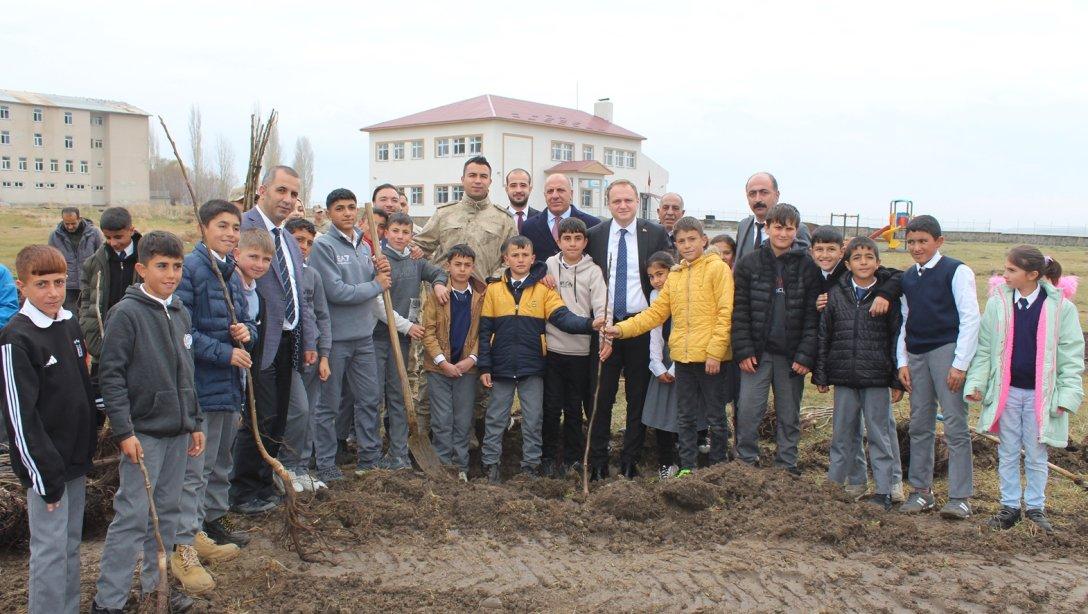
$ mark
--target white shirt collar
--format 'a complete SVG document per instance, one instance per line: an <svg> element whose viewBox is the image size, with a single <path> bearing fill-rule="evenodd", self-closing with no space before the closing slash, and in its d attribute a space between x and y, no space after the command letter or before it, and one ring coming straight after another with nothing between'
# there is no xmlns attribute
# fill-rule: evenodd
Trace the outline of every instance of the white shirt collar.
<svg viewBox="0 0 1088 614"><path fill-rule="evenodd" d="M1018 302L1022 298L1027 298L1029 308L1035 301L1039 297L1041 290L1041 285L1037 285L1036 289L1030 294L1025 296L1021 294L1019 290L1014 291L1014 302Z"/></svg>
<svg viewBox="0 0 1088 614"><path fill-rule="evenodd" d="M450 286L450 291L455 292L462 295L472 295L472 288L471 283L466 286L465 291L460 291Z"/></svg>
<svg viewBox="0 0 1088 614"><path fill-rule="evenodd" d="M221 256L216 252L205 244L205 247L210 254L217 260L222 263L226 263L228 259L224 256Z"/></svg>
<svg viewBox="0 0 1088 614"><path fill-rule="evenodd" d="M30 300L25 300L23 305L19 312L29 318L36 327L43 329L49 328L55 322L63 321L71 318L73 314L62 306L59 310L56 319L51 318L32 304Z"/></svg>
<svg viewBox="0 0 1088 614"><path fill-rule="evenodd" d="M508 205L507 210L508 214L512 217L516 218L518 211L512 205ZM529 208L528 204L521 211L524 219L527 219L529 215Z"/></svg>
<svg viewBox="0 0 1088 614"><path fill-rule="evenodd" d="M937 251L931 260L923 265L917 265L917 269L920 275L921 269L933 269L938 263L942 257L941 252Z"/></svg>
<svg viewBox="0 0 1088 614"><path fill-rule="evenodd" d="M164 307L164 310L169 309L168 308L172 302L173 295L164 300L160 298L153 295L146 290L143 283L139 285L140 290L148 297L152 299Z"/></svg>
<svg viewBox="0 0 1088 614"><path fill-rule="evenodd" d="M358 246L358 244L361 239L361 234L358 230L353 228L353 233L350 237L338 228L334 226L332 228L342 237L346 239L350 243L354 246Z"/></svg>
<svg viewBox="0 0 1088 614"><path fill-rule="evenodd" d="M245 291L250 292L255 291L257 283L257 279L251 280L253 281L248 284L242 276L239 276L242 286Z"/></svg>
<svg viewBox="0 0 1088 614"><path fill-rule="evenodd" d="M632 219L630 223L625 227L621 227L618 221L613 218L611 221L610 234L616 235L618 236L621 229L627 229L630 235L633 235L635 231L635 227L637 223L637 217Z"/></svg>
<svg viewBox="0 0 1088 614"><path fill-rule="evenodd" d="M118 257L123 260L129 257L133 254L135 247L135 241L131 241L126 248L120 252L114 252Z"/></svg>
<svg viewBox="0 0 1088 614"><path fill-rule="evenodd" d="M526 275L520 278L513 278L511 275L510 279L511 283L522 283L527 279L529 275L527 273Z"/></svg>
<svg viewBox="0 0 1088 614"><path fill-rule="evenodd" d="M855 289L861 288L865 290L868 290L872 288L876 285L877 281L875 278L872 281L868 286L862 287L858 285L851 275L851 281L852 285Z"/></svg>
<svg viewBox="0 0 1088 614"><path fill-rule="evenodd" d="M271 233L274 229L283 227L283 224L278 226L274 224L271 220L263 211L259 206L255 206L254 208L258 213L264 222L267 230ZM284 219L284 224L286 221Z"/></svg>
<svg viewBox="0 0 1088 614"><path fill-rule="evenodd" d="M559 215L560 220L567 219L571 217L573 206L569 204L565 212ZM555 216L549 209L546 213L548 217L549 221L554 221Z"/></svg>

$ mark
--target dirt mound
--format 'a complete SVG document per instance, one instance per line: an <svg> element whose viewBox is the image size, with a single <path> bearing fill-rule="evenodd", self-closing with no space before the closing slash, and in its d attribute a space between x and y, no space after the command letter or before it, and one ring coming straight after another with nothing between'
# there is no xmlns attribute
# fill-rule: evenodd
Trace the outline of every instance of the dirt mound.
<svg viewBox="0 0 1088 614"><path fill-rule="evenodd" d="M722 497L723 489L716 485L702 480L684 479L668 480L659 485L657 490L662 500L668 504L689 511L700 511L718 503Z"/></svg>
<svg viewBox="0 0 1088 614"><path fill-rule="evenodd" d="M620 520L640 521L658 517L662 511L653 493L642 484L636 481L621 480L610 482L595 492L591 492L589 500L589 508L609 514Z"/></svg>

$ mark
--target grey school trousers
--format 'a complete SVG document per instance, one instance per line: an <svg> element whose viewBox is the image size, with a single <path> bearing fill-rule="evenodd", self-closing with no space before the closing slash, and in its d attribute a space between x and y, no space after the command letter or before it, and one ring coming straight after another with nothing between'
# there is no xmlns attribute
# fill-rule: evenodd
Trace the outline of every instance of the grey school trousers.
<svg viewBox="0 0 1088 614"><path fill-rule="evenodd" d="M485 433L482 448L482 461L484 465L492 465L501 463L503 436L509 423L511 409L515 392L519 398L522 420L522 434L523 442L521 468L534 468L539 465L541 456L543 412L542 406L543 392L543 376L531 376L518 379L494 378L490 401L485 416Z"/></svg>
<svg viewBox="0 0 1088 614"><path fill-rule="evenodd" d="M342 386L346 379L354 399L353 411L356 436L359 448L359 464L370 465L379 461L381 453L381 441L379 429L378 394L379 396L374 347L371 337L361 339L345 341L333 341L329 359L331 375L322 385L313 425L313 442L318 470L334 467L337 447L336 419L339 409Z"/></svg>
<svg viewBox="0 0 1088 614"><path fill-rule="evenodd" d="M239 412L205 412L202 428L206 438L204 453L194 457L187 457L182 497L180 504L180 519L175 540L175 544L192 545L197 532L202 531L205 518L218 519L228 510L229 476L233 466L232 450L240 416Z"/></svg>
<svg viewBox="0 0 1088 614"><path fill-rule="evenodd" d="M387 331L381 330L374 337L375 355L379 387L389 421L389 456L399 458L408 459L408 425L404 397L395 357ZM408 366L409 340L400 337L401 354L406 371Z"/></svg>
<svg viewBox="0 0 1088 614"><path fill-rule="evenodd" d="M892 485L895 481L894 468L899 461L898 442L890 402L890 392L888 388L855 388L844 386L834 386L833 432L830 451L829 480L841 484L866 484L867 480L853 481L852 473L858 465L857 460L859 448L864 459L864 450L857 435L863 421L868 434L869 453L876 494L890 494Z"/></svg>
<svg viewBox="0 0 1088 614"><path fill-rule="evenodd" d="M792 358L764 352L759 361L756 374L741 372L740 396L735 409L740 415L737 426L737 458L749 464L757 464L759 459L758 428L768 407L768 392L773 389L775 401L776 435L777 447L774 466L790 468L797 467L797 449L801 433L799 420L800 404L805 380L804 376L796 374L792 369Z"/></svg>
<svg viewBox="0 0 1088 614"><path fill-rule="evenodd" d="M961 392L952 392L947 385L947 379L954 355L955 343L950 343L923 354L907 354L912 387L910 398L910 463L907 481L917 490L931 490L933 481L936 416L939 405L944 416L945 441L949 452L948 468L949 498L968 499L973 493L972 446L967 414L968 409Z"/></svg>
<svg viewBox="0 0 1088 614"><path fill-rule="evenodd" d="M114 498L114 517L108 529L102 553L95 601L100 608L121 609L126 603L132 582L133 572L142 550L140 577L142 593L155 591L158 580L157 557L157 544L149 517L148 501L142 473L137 465L122 457L119 463L119 486ZM143 449L145 466L148 472L159 519L160 534L168 556L174 545L180 514L180 503L187 463L186 459L190 436L185 434L164 438L157 438L137 433L137 437Z"/></svg>
<svg viewBox="0 0 1088 614"><path fill-rule="evenodd" d="M280 448L278 458L285 468L296 473L306 473L311 447L311 431L310 404L306 379L306 375L293 369L292 374L292 384L287 421L284 433L284 441ZM316 380L316 365L309 365L307 369L312 369Z"/></svg>
<svg viewBox="0 0 1088 614"><path fill-rule="evenodd" d="M58 502L60 507L52 512L47 511L45 502L32 488L27 490L27 503L30 534L30 551L28 593L28 610L30 614L74 614L79 611L80 591L80 549L85 501L85 477L81 476L65 483L64 493Z"/></svg>
<svg viewBox="0 0 1088 614"><path fill-rule="evenodd" d="M478 377L476 373L469 373L457 378L450 378L440 373L426 372L427 388L430 392L430 427L436 452L444 464L456 464L460 470L468 472L469 467L469 441L470 431L473 425Z"/></svg>

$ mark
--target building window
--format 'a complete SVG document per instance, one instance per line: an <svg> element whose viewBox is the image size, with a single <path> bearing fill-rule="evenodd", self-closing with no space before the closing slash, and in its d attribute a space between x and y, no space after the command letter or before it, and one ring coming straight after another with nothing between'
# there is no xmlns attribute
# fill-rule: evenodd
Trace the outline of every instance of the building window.
<svg viewBox="0 0 1088 614"><path fill-rule="evenodd" d="M0 106L0 119L5 120L10 119L10 110L8 106Z"/></svg>
<svg viewBox="0 0 1088 614"><path fill-rule="evenodd" d="M28 162L26 157L19 157L18 160L18 171L28 171Z"/></svg>
<svg viewBox="0 0 1088 614"><path fill-rule="evenodd" d="M573 143L553 141L551 146L552 152L552 161L572 161L573 157L574 147Z"/></svg>
<svg viewBox="0 0 1088 614"><path fill-rule="evenodd" d="M593 204L593 192L590 190L582 190L582 208L587 210L592 208Z"/></svg>
<svg viewBox="0 0 1088 614"><path fill-rule="evenodd" d="M35 147L43 147L43 137L41 133L35 133L33 136L33 143Z"/></svg>
<svg viewBox="0 0 1088 614"><path fill-rule="evenodd" d="M406 192L410 206L417 206L423 204L423 186L409 186Z"/></svg>
<svg viewBox="0 0 1088 614"><path fill-rule="evenodd" d="M613 167L626 168L634 169L636 165L636 154L634 151L605 148L604 153L604 161L605 165Z"/></svg>
<svg viewBox="0 0 1088 614"><path fill-rule="evenodd" d="M87 161L81 161L80 164L80 173L85 174L89 173L89 165Z"/></svg>
<svg viewBox="0 0 1088 614"><path fill-rule="evenodd" d="M65 172L68 173L73 173L74 171L74 164L72 160L66 160L65 163Z"/></svg>
<svg viewBox="0 0 1088 614"><path fill-rule="evenodd" d="M387 161L389 158L389 147L388 143L378 143L376 147L376 160L381 161Z"/></svg>
<svg viewBox="0 0 1088 614"><path fill-rule="evenodd" d="M104 191L104 186L100 185L96 185L95 187L94 185L94 191L98 191L99 192Z"/></svg>
<svg viewBox="0 0 1088 614"><path fill-rule="evenodd" d="M65 189L74 189L75 185L76 184L68 183L66 184L65 185Z"/></svg>
<svg viewBox="0 0 1088 614"><path fill-rule="evenodd" d="M466 141L465 137L460 137L452 139L453 151L453 155L464 155L466 151Z"/></svg>
<svg viewBox="0 0 1088 614"><path fill-rule="evenodd" d="M0 131L0 145L10 145L11 139L9 131Z"/></svg>
<svg viewBox="0 0 1088 614"><path fill-rule="evenodd" d="M96 168L102 168L103 166L103 165L102 161L96 161Z"/></svg>
<svg viewBox="0 0 1088 614"><path fill-rule="evenodd" d="M590 161L594 160L594 146L590 145L583 145L583 160Z"/></svg>
<svg viewBox="0 0 1088 614"><path fill-rule="evenodd" d="M56 184L53 182L48 182L45 186L49 189L54 189L56 188Z"/></svg>
<svg viewBox="0 0 1088 614"><path fill-rule="evenodd" d="M43 189L45 186L44 182L36 182L35 184L35 188L38 189Z"/></svg>
<svg viewBox="0 0 1088 614"><path fill-rule="evenodd" d="M77 184L77 189L81 190L85 190L86 189L86 185L84 184Z"/></svg>
<svg viewBox="0 0 1088 614"><path fill-rule="evenodd" d="M452 200L456 202L461 200L464 195L464 191L462 185L452 185L451 196Z"/></svg>
<svg viewBox="0 0 1088 614"><path fill-rule="evenodd" d="M103 149L103 139L99 138L94 138L96 139L92 139L91 144L92 149Z"/></svg>
<svg viewBox="0 0 1088 614"><path fill-rule="evenodd" d="M96 115L91 117L91 124L95 126L101 126L104 124L104 120L103 116Z"/></svg>
<svg viewBox="0 0 1088 614"><path fill-rule="evenodd" d="M24 183L21 181L15 181L13 185L14 188L20 188L24 187Z"/></svg>
<svg viewBox="0 0 1088 614"><path fill-rule="evenodd" d="M468 153L472 155L478 155L482 153L482 136L473 136L468 138Z"/></svg>
<svg viewBox="0 0 1088 614"><path fill-rule="evenodd" d="M449 202L449 186L437 185L435 188L435 204L437 205L444 204Z"/></svg>
<svg viewBox="0 0 1088 614"><path fill-rule="evenodd" d="M448 157L450 152L449 148L450 144L450 140L447 138L440 139L435 139L435 153L436 157Z"/></svg>
<svg viewBox="0 0 1088 614"><path fill-rule="evenodd" d="M73 149L74 147L74 137L70 136L65 136L65 138L64 145L66 149Z"/></svg>
<svg viewBox="0 0 1088 614"><path fill-rule="evenodd" d="M68 125L72 125L74 122L73 118L73 114L70 112L64 112L64 124Z"/></svg>
<svg viewBox="0 0 1088 614"><path fill-rule="evenodd" d="M41 108L34 108L32 112L32 118L34 122L43 122L43 112Z"/></svg>
<svg viewBox="0 0 1088 614"><path fill-rule="evenodd" d="M411 150L411 159L416 160L423 159L424 155L423 148L423 140L415 140L410 142Z"/></svg>
<svg viewBox="0 0 1088 614"><path fill-rule="evenodd" d="M34 162L34 170L38 172L44 171L44 159L37 158Z"/></svg>
<svg viewBox="0 0 1088 614"><path fill-rule="evenodd" d="M404 142L398 142L393 144L393 160L404 160Z"/></svg>
<svg viewBox="0 0 1088 614"><path fill-rule="evenodd" d="M1 186L7 188L11 188L12 186L12 182L10 181L3 181L0 185Z"/></svg>
<svg viewBox="0 0 1088 614"><path fill-rule="evenodd" d="M59 170L59 161L55 159L51 159L53 160L50 160L50 171L53 172L58 172Z"/></svg>
<svg viewBox="0 0 1088 614"><path fill-rule="evenodd" d="M4 170L6 171L11 170L11 158L7 156L3 156L5 157L0 157L0 170Z"/></svg>

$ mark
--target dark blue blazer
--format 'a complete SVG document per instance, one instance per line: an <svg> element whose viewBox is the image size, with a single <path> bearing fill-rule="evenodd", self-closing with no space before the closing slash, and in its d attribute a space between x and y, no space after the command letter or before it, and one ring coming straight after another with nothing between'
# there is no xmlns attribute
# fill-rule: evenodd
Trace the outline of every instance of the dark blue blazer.
<svg viewBox="0 0 1088 614"><path fill-rule="evenodd" d="M551 256L560 252L559 248L551 233L548 223L551 213L546 209L539 214L531 217L524 222L521 234L530 239L534 248L535 257L538 262L544 262ZM589 229L600 223L600 219L592 215L581 211L571 204L571 216L582 220Z"/></svg>

